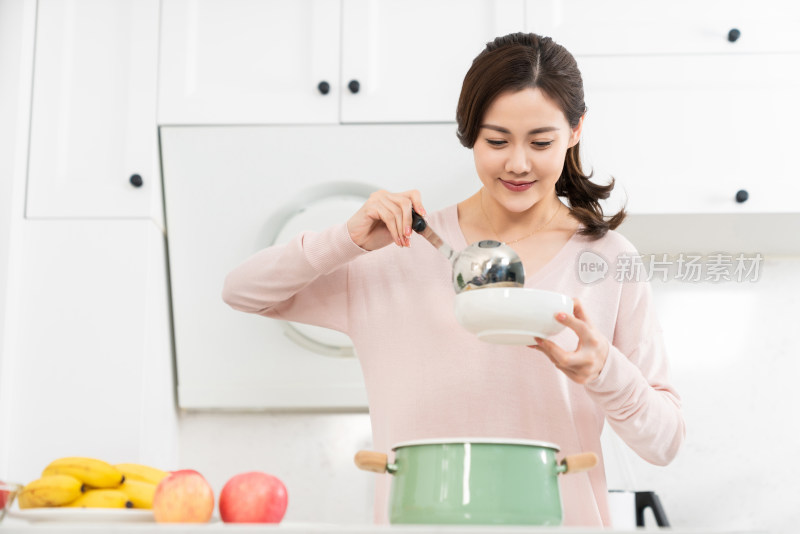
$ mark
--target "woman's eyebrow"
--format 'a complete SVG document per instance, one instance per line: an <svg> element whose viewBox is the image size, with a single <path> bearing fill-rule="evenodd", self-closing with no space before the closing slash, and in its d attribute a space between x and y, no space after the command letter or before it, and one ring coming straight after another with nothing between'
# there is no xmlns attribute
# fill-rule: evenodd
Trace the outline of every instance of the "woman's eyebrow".
<svg viewBox="0 0 800 534"><path fill-rule="evenodd" d="M546 132L557 131L559 128L552 126L546 126L544 127L536 128L528 132L528 135L532 135ZM503 133L508 134L512 133L509 130L503 127L489 124L484 124L479 127L481 128L485 128L497 131Z"/></svg>

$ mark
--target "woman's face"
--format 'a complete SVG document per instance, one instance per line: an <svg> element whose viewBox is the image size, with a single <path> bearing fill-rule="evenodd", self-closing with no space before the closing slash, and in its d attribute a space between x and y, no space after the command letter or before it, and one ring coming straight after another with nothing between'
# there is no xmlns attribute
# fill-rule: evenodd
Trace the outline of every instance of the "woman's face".
<svg viewBox="0 0 800 534"><path fill-rule="evenodd" d="M541 200L554 197L555 184L562 172L567 150L580 140L583 118L575 129L570 128L565 115L554 101L538 88L528 88L520 91L503 93L494 100L485 113L473 150L477 172L489 195L506 209L517 213L525 211Z"/></svg>

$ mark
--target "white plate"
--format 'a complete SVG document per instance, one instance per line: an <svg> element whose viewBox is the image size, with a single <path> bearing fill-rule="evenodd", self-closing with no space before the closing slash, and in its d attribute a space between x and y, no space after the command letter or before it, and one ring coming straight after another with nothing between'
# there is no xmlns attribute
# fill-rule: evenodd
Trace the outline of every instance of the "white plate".
<svg viewBox="0 0 800 534"><path fill-rule="evenodd" d="M8 517L26 520L30 522L47 522L51 521L68 522L154 522L154 517L151 510L132 509L72 508L38 508L21 510L15 507L8 511Z"/></svg>

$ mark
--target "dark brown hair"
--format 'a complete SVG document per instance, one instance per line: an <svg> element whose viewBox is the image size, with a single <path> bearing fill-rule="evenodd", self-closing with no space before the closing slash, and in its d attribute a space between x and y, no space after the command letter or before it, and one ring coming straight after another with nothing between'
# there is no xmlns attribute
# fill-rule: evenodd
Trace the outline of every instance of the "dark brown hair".
<svg viewBox="0 0 800 534"><path fill-rule="evenodd" d="M559 105L571 128L575 128L586 111L582 78L574 57L563 47L549 38L530 33L515 33L493 39L474 60L464 79L456 113L458 128L457 134L462 146L472 149L477 138L483 118L490 104L502 93L538 87ZM575 146L568 148L562 173L556 184L556 195L567 198L572 215L584 226L579 232L596 240L620 225L626 215L624 208L609 218L605 219L599 200L608 198L614 186L614 178L607 186L591 182L592 173L585 174L581 165L578 142Z"/></svg>

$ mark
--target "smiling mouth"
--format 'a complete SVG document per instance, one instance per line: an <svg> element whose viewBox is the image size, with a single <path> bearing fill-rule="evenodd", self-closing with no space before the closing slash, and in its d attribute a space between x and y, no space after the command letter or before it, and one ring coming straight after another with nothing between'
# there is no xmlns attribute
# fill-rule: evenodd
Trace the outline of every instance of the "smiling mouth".
<svg viewBox="0 0 800 534"><path fill-rule="evenodd" d="M499 178L499 180L504 187L508 190L514 192L523 192L529 190L538 180L526 181L510 181Z"/></svg>
<svg viewBox="0 0 800 534"><path fill-rule="evenodd" d="M500 180L505 183L508 184L515 186L521 186L530 185L537 181L536 180L524 181L514 182L516 181L505 180L501 178Z"/></svg>

